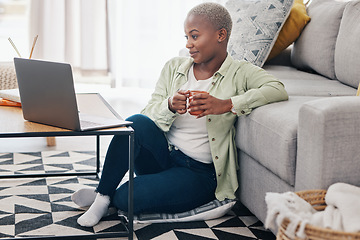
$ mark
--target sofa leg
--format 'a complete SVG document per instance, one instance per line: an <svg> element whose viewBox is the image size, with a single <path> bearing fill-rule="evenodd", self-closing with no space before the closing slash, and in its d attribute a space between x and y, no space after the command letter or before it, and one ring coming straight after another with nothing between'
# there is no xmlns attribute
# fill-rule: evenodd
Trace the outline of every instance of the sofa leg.
<svg viewBox="0 0 360 240"><path fill-rule="evenodd" d="M47 142L47 146L52 147L50 146L55 146L56 145L56 141L55 137L48 137L46 138Z"/></svg>

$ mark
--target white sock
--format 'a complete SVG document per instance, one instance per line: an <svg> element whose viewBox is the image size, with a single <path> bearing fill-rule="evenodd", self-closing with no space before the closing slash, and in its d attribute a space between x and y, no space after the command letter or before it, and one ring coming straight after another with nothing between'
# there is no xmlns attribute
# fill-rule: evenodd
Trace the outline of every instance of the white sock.
<svg viewBox="0 0 360 240"><path fill-rule="evenodd" d="M77 221L79 225L86 227L90 227L94 226L100 221L102 217L106 216L107 212L108 212L108 208L110 204L110 197L105 195L101 195L100 193L97 193L96 197L94 202L86 212L80 217L79 217Z"/></svg>
<svg viewBox="0 0 360 240"><path fill-rule="evenodd" d="M95 188L85 188L77 190L71 197L71 200L76 204L81 207L87 207L91 205L95 200L97 193Z"/></svg>

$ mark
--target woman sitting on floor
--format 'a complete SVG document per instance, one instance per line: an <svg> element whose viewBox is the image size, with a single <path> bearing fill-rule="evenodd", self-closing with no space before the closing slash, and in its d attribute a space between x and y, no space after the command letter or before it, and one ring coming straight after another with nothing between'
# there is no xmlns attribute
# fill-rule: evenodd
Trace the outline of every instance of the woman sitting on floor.
<svg viewBox="0 0 360 240"><path fill-rule="evenodd" d="M134 213L176 213L188 211L214 200L235 199L235 192L238 188L237 167L237 152L235 142L235 123L237 116L249 114L254 108L273 102L286 100L288 96L282 83L260 68L248 62L235 60L228 54L227 48L232 26L232 22L229 12L221 5L214 3L203 3L191 9L185 20L184 27L190 57L177 57L167 62L163 69L151 99L141 114L131 116L126 120L134 122L132 127L135 131L135 150ZM129 145L127 136L115 136L109 146L99 184L96 190L82 189L74 193L72 197L73 201L80 206L91 206L77 221L81 226L95 226L107 212L110 204L126 213L128 205L128 184L119 185L128 169L128 157ZM190 95L190 90L201 90L207 92ZM198 110L203 111L195 116L191 115Z"/></svg>

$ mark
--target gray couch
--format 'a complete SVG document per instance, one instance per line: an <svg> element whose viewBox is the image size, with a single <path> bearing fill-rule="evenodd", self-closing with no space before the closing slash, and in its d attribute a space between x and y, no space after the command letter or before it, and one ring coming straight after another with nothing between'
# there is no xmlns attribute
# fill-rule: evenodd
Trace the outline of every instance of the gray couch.
<svg viewBox="0 0 360 240"><path fill-rule="evenodd" d="M255 109L250 115L239 117L237 124L237 134L236 141L238 149L239 169L239 186L238 196L242 203L264 223L267 209L264 199L266 192L275 192L296 191L308 189L326 189L335 182L344 182L360 186L360 97L356 96L357 88L360 81L360 1L342 2L323 0L320 5L311 3L307 10L311 20L295 43L279 56L265 64L264 68L277 77L283 82L289 95L288 101L271 104Z"/></svg>

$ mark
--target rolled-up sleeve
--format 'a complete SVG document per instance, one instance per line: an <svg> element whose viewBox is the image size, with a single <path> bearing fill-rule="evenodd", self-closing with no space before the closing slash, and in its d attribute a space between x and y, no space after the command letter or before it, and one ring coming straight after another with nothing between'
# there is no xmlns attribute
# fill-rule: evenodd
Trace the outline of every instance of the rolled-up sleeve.
<svg viewBox="0 0 360 240"><path fill-rule="evenodd" d="M275 102L287 100L288 99L288 95L282 83L272 75L267 72L261 68L249 63L242 61L237 76L237 77L242 79L236 83L242 85L237 88L242 89L242 93L238 95L231 97L235 110L238 115L245 115L250 113L253 109L263 105Z"/></svg>

